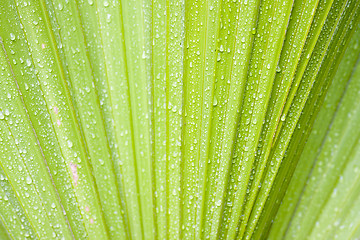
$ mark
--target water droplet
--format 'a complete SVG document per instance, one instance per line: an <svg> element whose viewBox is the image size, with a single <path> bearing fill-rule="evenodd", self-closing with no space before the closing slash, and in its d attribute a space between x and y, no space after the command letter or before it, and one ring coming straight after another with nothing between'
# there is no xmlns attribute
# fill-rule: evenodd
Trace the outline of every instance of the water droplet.
<svg viewBox="0 0 360 240"><path fill-rule="evenodd" d="M30 176L29 175L26 179L26 183L29 184L33 183L32 182L32 180Z"/></svg>
<svg viewBox="0 0 360 240"><path fill-rule="evenodd" d="M5 118L5 117L2 111L0 111L0 118L1 120Z"/></svg>
<svg viewBox="0 0 360 240"><path fill-rule="evenodd" d="M54 209L56 207L55 203L52 203L51 207Z"/></svg>
<svg viewBox="0 0 360 240"><path fill-rule="evenodd" d="M13 42L15 39L15 35L12 33L10 33L10 38Z"/></svg>
<svg viewBox="0 0 360 240"><path fill-rule="evenodd" d="M74 145L73 144L69 139L67 142L69 148L70 148Z"/></svg>
<svg viewBox="0 0 360 240"><path fill-rule="evenodd" d="M107 14L107 16L106 20L108 23L111 22L111 14Z"/></svg>
<svg viewBox="0 0 360 240"><path fill-rule="evenodd" d="M104 1L103 5L106 7L110 6L109 5L109 2L108 1Z"/></svg>
<svg viewBox="0 0 360 240"><path fill-rule="evenodd" d="M286 115L284 113L281 117L281 121L285 121L286 119Z"/></svg>
<svg viewBox="0 0 360 240"><path fill-rule="evenodd" d="M93 5L93 0L88 0L89 5Z"/></svg>
<svg viewBox="0 0 360 240"><path fill-rule="evenodd" d="M217 106L218 102L216 96L215 96L213 100L213 106Z"/></svg>
<svg viewBox="0 0 360 240"><path fill-rule="evenodd" d="M100 165L104 165L104 161L101 159L99 159L99 161Z"/></svg>

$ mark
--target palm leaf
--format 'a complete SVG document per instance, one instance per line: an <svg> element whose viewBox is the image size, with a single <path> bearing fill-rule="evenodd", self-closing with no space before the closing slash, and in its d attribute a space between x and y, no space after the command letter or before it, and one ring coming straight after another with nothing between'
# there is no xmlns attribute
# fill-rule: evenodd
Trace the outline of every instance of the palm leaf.
<svg viewBox="0 0 360 240"><path fill-rule="evenodd" d="M360 237L359 192L359 108L360 4L359 0L238 0L234 1L110 0L5 0L0 3L0 60L2 68L0 78L0 239L229 239L355 239Z"/></svg>

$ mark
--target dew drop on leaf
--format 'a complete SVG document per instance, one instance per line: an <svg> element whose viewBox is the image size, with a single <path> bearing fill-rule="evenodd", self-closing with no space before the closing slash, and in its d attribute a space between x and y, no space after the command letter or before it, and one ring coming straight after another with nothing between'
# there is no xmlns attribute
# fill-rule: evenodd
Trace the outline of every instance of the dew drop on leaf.
<svg viewBox="0 0 360 240"><path fill-rule="evenodd" d="M27 184L31 184L32 182L32 180L30 176L27 176L26 181Z"/></svg>

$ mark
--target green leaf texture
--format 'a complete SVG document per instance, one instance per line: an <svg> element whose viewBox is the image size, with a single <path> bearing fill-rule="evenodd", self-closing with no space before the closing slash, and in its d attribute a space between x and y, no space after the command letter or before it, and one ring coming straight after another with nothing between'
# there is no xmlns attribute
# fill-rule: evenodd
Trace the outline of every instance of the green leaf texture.
<svg viewBox="0 0 360 240"><path fill-rule="evenodd" d="M360 0L58 0L1 0L0 8L0 239L246 239L360 239L360 127Z"/></svg>

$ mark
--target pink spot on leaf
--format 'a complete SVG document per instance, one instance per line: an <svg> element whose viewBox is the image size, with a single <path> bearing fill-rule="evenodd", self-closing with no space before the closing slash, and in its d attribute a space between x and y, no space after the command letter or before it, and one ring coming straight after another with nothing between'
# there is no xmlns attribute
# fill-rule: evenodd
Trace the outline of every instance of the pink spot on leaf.
<svg viewBox="0 0 360 240"><path fill-rule="evenodd" d="M60 126L61 124L61 122L58 118L57 123L57 125Z"/></svg>
<svg viewBox="0 0 360 240"><path fill-rule="evenodd" d="M86 212L89 212L90 210L89 206L86 206L85 209Z"/></svg>
<svg viewBox="0 0 360 240"><path fill-rule="evenodd" d="M94 223L94 219L92 218L90 218L90 224L93 224Z"/></svg>
<svg viewBox="0 0 360 240"><path fill-rule="evenodd" d="M43 42L41 45L42 50L43 49L45 49L45 44Z"/></svg>
<svg viewBox="0 0 360 240"><path fill-rule="evenodd" d="M78 180L79 178L77 170L77 165L71 162L70 161L70 166L72 174L72 175L74 182L75 186L79 185L78 184Z"/></svg>
<svg viewBox="0 0 360 240"><path fill-rule="evenodd" d="M57 114L58 114L58 109L55 105L53 108L54 113Z"/></svg>

